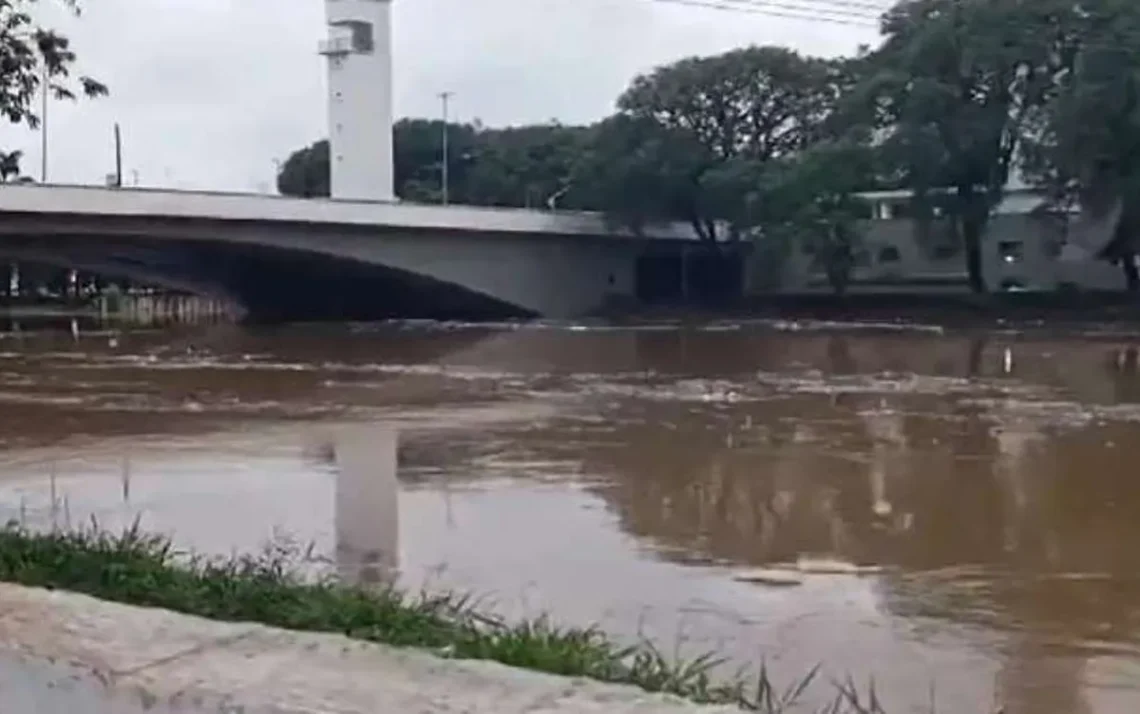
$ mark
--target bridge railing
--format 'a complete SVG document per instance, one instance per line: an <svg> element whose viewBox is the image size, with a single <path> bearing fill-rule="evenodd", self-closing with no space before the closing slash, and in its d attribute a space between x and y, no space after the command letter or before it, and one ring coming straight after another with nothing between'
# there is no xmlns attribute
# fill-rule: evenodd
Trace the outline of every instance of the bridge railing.
<svg viewBox="0 0 1140 714"><path fill-rule="evenodd" d="M689 225L679 224L653 226L642 236L634 236L630 231L616 231L599 212L414 203L402 201L371 201L324 198L302 198L251 192L145 187L109 187L98 185L52 183L0 184L0 211L25 211L37 201L28 202L20 198L46 192L77 192L88 198L95 196L144 196L156 198L178 196L236 200L291 208L286 211L267 210L264 215L255 215L234 205L198 206L242 215L215 215L203 213L201 217L232 218L250 220L305 220L339 222L326 209L333 209L346 218L345 223L403 226L410 228L432 228L483 231L527 232L576 235L600 235L661 240L698 240ZM163 215L164 208L173 217L194 217L185 211L172 209L169 203L154 201L143 207L135 207L140 215ZM74 212L121 215L133 212L122 207L105 210L75 207ZM38 202L46 206L39 211L48 212L47 203L56 212L69 212L68 207L53 200ZM314 207L313 214L302 217L295 209L300 204Z"/></svg>

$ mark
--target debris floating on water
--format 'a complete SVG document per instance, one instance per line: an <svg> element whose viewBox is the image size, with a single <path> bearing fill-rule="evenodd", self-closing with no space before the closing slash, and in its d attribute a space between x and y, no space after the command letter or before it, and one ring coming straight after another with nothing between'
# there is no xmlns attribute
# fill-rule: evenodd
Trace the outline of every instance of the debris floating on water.
<svg viewBox="0 0 1140 714"><path fill-rule="evenodd" d="M740 572L734 575L734 579L740 582L754 583L775 586L797 586L803 583L803 575L796 570L785 570L770 568L764 568Z"/></svg>
<svg viewBox="0 0 1140 714"><path fill-rule="evenodd" d="M815 574L846 574L859 576L880 574L887 570L881 565L861 565L847 561L829 558L802 557L795 563L795 568L802 573Z"/></svg>
<svg viewBox="0 0 1140 714"><path fill-rule="evenodd" d="M808 575L844 575L865 576L881 574L887 570L883 565L861 565L838 559L815 557L801 557L795 563L777 564L767 567L741 571L734 574L733 579L737 581L775 586L793 586L802 584Z"/></svg>

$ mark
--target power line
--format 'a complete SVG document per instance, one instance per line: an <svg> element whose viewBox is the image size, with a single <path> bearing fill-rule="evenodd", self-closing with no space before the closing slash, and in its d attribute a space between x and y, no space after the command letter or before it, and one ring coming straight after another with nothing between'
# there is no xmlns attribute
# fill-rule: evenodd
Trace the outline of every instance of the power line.
<svg viewBox="0 0 1140 714"><path fill-rule="evenodd" d="M764 15L765 16L814 22L821 22L866 28L878 28L878 19L869 15L843 14L835 14L815 8L789 3L774 2L769 0L653 0L654 2L736 13Z"/></svg>
<svg viewBox="0 0 1140 714"><path fill-rule="evenodd" d="M805 4L806 3L837 4L853 8L866 6L869 11L871 4L850 0L787 0L783 2L776 0L651 0L655 2L736 13L753 14L812 22L822 22L862 28L880 29L882 17L890 8L882 8L879 15L864 14L851 10L826 9ZM1128 38L1122 37L1116 42L1092 41L1083 38L1076 40L1076 48L1083 51L1098 50L1116 51L1129 49L1132 42L1140 42L1140 32L1133 32Z"/></svg>
<svg viewBox="0 0 1140 714"><path fill-rule="evenodd" d="M867 0L784 0L793 2L797 9L813 12L819 11L830 13L867 17L880 18L891 9L892 4L884 4ZM744 6L751 5L763 5L770 4L769 0L719 0L724 3Z"/></svg>
<svg viewBox="0 0 1140 714"><path fill-rule="evenodd" d="M854 10L842 7L837 8L806 5L799 2L781 2L777 0L716 0L722 4L738 7L746 11L757 8L766 9L774 9L780 11L790 11L823 17L848 18L858 20L877 21L877 16L869 14L865 9Z"/></svg>
<svg viewBox="0 0 1140 714"><path fill-rule="evenodd" d="M757 0L746 2L734 2L730 0L652 0L655 2L713 10L760 15L813 22L824 22L868 29L878 28L878 22L867 15L861 18L827 15L806 8Z"/></svg>

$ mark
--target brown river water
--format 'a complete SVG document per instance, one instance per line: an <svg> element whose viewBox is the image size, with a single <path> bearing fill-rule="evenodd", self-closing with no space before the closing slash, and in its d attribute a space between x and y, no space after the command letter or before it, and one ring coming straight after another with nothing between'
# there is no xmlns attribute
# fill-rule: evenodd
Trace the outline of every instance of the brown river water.
<svg viewBox="0 0 1140 714"><path fill-rule="evenodd" d="M63 324L0 324L0 517L40 527L97 523L115 529L135 520L203 553L255 551L271 540L311 544L347 577L374 578L385 563L406 587L463 590L508 615L549 613L562 623L600 625L618 638L649 638L668 655L716 651L737 665L766 663L776 681L790 682L820 662L828 677L874 680L889 713L922 710L934 695L939 712L1033 714L1140 712L1140 334L1112 328L978 330L772 322L673 327L386 325L253 329L231 326L137 330ZM740 572L821 558L870 568L799 573L782 586L737 580ZM351 432L357 463L399 462L397 478L381 467L347 468L338 452ZM821 678L812 697L826 698L830 686Z"/></svg>

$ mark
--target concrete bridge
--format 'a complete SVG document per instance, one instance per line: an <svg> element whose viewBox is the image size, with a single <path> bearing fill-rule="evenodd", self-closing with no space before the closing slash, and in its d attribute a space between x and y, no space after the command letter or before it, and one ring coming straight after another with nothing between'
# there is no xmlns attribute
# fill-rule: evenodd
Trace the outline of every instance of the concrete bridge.
<svg viewBox="0 0 1140 714"><path fill-rule="evenodd" d="M569 317L587 314L614 300L637 295L639 259L651 252L680 253L694 238L682 227L662 229L649 238L612 231L600 215L366 201L299 199L260 195L51 185L17 184L0 186L0 259L39 261L236 301L260 319L493 319L534 316Z"/></svg>

